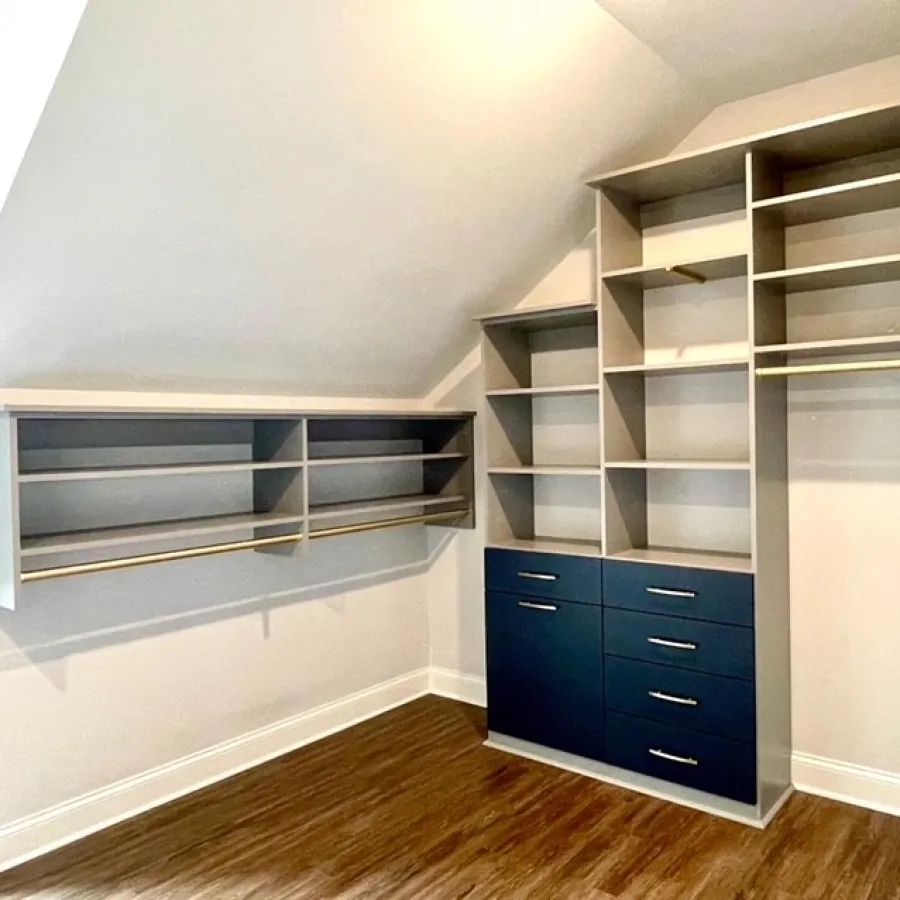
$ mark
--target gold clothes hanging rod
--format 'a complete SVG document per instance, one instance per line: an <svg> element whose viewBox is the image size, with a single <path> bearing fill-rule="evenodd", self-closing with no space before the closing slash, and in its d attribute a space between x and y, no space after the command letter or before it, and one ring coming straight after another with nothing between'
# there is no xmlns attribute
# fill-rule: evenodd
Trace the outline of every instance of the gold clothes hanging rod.
<svg viewBox="0 0 900 900"><path fill-rule="evenodd" d="M690 269L680 265L674 265L666 267L666 271L672 273L699 284L705 284L707 281L707 277L695 272Z"/></svg>
<svg viewBox="0 0 900 900"><path fill-rule="evenodd" d="M833 373L900 370L900 359L887 359L840 363L828 363L756 368L756 375L763 377Z"/></svg>
<svg viewBox="0 0 900 900"><path fill-rule="evenodd" d="M188 559L300 542L305 538L301 532L293 534L253 539L207 546L139 555L130 557L56 567L21 573L22 583L41 581L70 576L123 569L158 563ZM426 514L330 528L309 534L308 538L313 539L371 531L385 528L424 523L454 520L468 515L469 509L450 512Z"/></svg>

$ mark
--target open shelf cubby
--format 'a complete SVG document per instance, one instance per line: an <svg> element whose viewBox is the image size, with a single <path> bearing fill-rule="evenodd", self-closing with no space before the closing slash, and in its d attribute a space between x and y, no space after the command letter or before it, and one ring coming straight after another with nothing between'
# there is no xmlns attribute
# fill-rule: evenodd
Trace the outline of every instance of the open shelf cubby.
<svg viewBox="0 0 900 900"><path fill-rule="evenodd" d="M524 310L483 319L485 339L486 421L488 476L488 540L492 545L526 547L540 551L598 555L601 535L600 492L599 368L597 314L593 304L555 310Z"/></svg>

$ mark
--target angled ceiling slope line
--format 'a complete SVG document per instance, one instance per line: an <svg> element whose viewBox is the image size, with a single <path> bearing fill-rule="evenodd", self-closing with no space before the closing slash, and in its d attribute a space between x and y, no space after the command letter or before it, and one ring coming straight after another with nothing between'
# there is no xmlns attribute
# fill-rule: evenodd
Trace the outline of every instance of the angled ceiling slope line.
<svg viewBox="0 0 900 900"><path fill-rule="evenodd" d="M4 205L86 7L88 0L4 0L0 5L0 132L3 136L0 146L0 210Z"/></svg>

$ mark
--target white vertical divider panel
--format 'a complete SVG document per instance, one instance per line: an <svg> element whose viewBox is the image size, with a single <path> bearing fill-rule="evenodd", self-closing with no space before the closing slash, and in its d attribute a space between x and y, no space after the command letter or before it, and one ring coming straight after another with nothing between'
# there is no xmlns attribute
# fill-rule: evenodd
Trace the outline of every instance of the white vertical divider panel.
<svg viewBox="0 0 900 900"><path fill-rule="evenodd" d="M21 586L18 480L18 445L16 416L3 412L0 416L0 607L15 610Z"/></svg>
<svg viewBox="0 0 900 900"><path fill-rule="evenodd" d="M757 379L751 363L749 393L750 420L752 557L755 576L755 629L756 651L758 794L759 812L764 818L791 785L791 748L792 744L790 647L787 392L787 379ZM758 331L768 332L772 317L782 317L785 311L774 306L785 302L754 285L754 272L783 265L784 232L754 210L751 202L763 192L772 194L769 180L780 177L772 162L762 154L751 151L746 154L746 184L749 250L748 265L748 330L752 358Z"/></svg>
<svg viewBox="0 0 900 900"><path fill-rule="evenodd" d="M309 438L308 417L303 417L299 423L301 435L301 457L303 464L302 474L303 516L301 527L303 538L300 545L301 554L307 553L310 545L311 526L310 517L310 479L309 456Z"/></svg>

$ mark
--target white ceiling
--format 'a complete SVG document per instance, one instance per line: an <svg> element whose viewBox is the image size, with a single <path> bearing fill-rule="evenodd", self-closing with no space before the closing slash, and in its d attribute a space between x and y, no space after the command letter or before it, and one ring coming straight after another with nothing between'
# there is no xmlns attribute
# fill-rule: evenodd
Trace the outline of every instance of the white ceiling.
<svg viewBox="0 0 900 900"><path fill-rule="evenodd" d="M900 0L598 0L599 4L681 73L713 96L717 103L758 93L892 55L900 51Z"/></svg>

